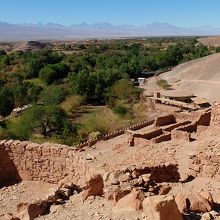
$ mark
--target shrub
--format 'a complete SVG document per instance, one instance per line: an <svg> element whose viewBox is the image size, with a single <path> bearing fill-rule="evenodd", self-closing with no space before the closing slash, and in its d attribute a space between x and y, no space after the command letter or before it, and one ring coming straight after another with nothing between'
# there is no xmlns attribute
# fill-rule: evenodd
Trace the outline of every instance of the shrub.
<svg viewBox="0 0 220 220"><path fill-rule="evenodd" d="M39 61L41 60L35 59L31 59L28 66L29 68L29 70L27 74L27 78L31 78L38 77L39 75L39 73L41 69L43 66L43 64Z"/></svg>
<svg viewBox="0 0 220 220"><path fill-rule="evenodd" d="M128 113L128 108L121 104L117 104L113 109L113 111L114 113L119 115L122 116Z"/></svg>
<svg viewBox="0 0 220 220"><path fill-rule="evenodd" d="M220 51L220 47L216 47L216 53L219 53Z"/></svg>
<svg viewBox="0 0 220 220"><path fill-rule="evenodd" d="M157 84L158 86L166 90L167 90L171 89L171 85L169 85L169 84L166 80L162 79L158 81Z"/></svg>
<svg viewBox="0 0 220 220"><path fill-rule="evenodd" d="M61 104L61 108L67 113L71 113L75 110L80 107L84 100L85 99L81 96L77 95L71 95L73 96L68 96Z"/></svg>
<svg viewBox="0 0 220 220"><path fill-rule="evenodd" d="M44 90L42 92L40 96L40 101L41 101L46 105L51 105L51 104L55 105L59 104L63 101L64 101L66 97L68 94L68 92L66 88L59 86L51 86L49 87L48 87Z"/></svg>
<svg viewBox="0 0 220 220"><path fill-rule="evenodd" d="M113 107L117 101L118 100L125 100L129 103L133 103L137 100L139 99L140 91L138 88L133 87L133 86L132 82L126 79L122 79L117 82L111 87L107 89L106 96L108 106Z"/></svg>

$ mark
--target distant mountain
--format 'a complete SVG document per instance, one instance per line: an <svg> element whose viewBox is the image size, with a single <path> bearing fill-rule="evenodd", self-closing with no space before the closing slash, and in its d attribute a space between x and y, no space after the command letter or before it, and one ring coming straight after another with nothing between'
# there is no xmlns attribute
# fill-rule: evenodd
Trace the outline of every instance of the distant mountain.
<svg viewBox="0 0 220 220"><path fill-rule="evenodd" d="M90 24L87 23L77 24L70 26L66 26L59 24L49 23L45 25L41 23L33 24L11 24L4 22L0 22L0 41L10 41L33 40L57 40L62 39L64 40L88 38L107 38L130 37L138 37L161 36L182 36L203 35L201 36L210 35L220 35L220 28L216 27L206 26L195 28L184 28L165 23L154 22L154 23L141 26L124 25L114 26L107 22Z"/></svg>

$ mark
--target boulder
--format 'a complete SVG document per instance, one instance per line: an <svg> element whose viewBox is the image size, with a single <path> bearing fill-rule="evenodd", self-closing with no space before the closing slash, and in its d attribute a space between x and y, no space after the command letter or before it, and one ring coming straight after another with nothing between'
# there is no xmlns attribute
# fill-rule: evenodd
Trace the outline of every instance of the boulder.
<svg viewBox="0 0 220 220"><path fill-rule="evenodd" d="M187 205L185 196L181 193L178 193L175 197L175 201L177 204L178 208L181 213L187 212L188 208L187 210Z"/></svg>
<svg viewBox="0 0 220 220"><path fill-rule="evenodd" d="M141 175L141 176L144 182L145 186L148 186L151 182L151 174L145 174Z"/></svg>
<svg viewBox="0 0 220 220"><path fill-rule="evenodd" d="M119 200L116 205L114 209L114 211L118 212L123 211L137 211L142 210L142 201L144 200L144 196L143 192L135 190L133 190L133 191Z"/></svg>
<svg viewBox="0 0 220 220"><path fill-rule="evenodd" d="M85 191L83 193L83 201L85 201L88 197L93 195L94 196L102 196L103 194L104 183L103 180L102 176L99 174L97 174L93 176L86 184Z"/></svg>
<svg viewBox="0 0 220 220"><path fill-rule="evenodd" d="M129 173L124 173L126 174L123 174L118 177L118 181L121 182L126 182L130 180L131 179Z"/></svg>
<svg viewBox="0 0 220 220"><path fill-rule="evenodd" d="M21 220L19 218L15 217L14 217L12 213L8 213L6 214L1 214L0 216L0 220Z"/></svg>
<svg viewBox="0 0 220 220"><path fill-rule="evenodd" d="M65 198L69 198L72 194L72 190L67 188L62 187L64 188L59 188L57 192L56 193L62 197Z"/></svg>
<svg viewBox="0 0 220 220"><path fill-rule="evenodd" d="M197 193L195 194L190 194L186 196L186 200L188 204L189 208L190 211L198 213L203 213L208 212L212 210L212 207L210 203L206 198L201 195Z"/></svg>
<svg viewBox="0 0 220 220"><path fill-rule="evenodd" d="M122 198L128 194L131 193L131 187L117 186L111 186L111 188L110 188L106 191L105 191L104 195L107 200L114 200L115 204L116 203Z"/></svg>
<svg viewBox="0 0 220 220"><path fill-rule="evenodd" d="M169 193L169 191L173 188L171 186L167 185L160 185L159 188L159 195L165 195Z"/></svg>
<svg viewBox="0 0 220 220"><path fill-rule="evenodd" d="M17 205L17 213L16 215L19 219L24 220L32 220L37 217L41 215L45 214L45 211L43 207L39 204L31 204L25 203L21 203Z"/></svg>
<svg viewBox="0 0 220 220"><path fill-rule="evenodd" d="M160 195L158 196L154 196L146 198L143 202L143 210L146 220L183 220L183 218L178 208L173 196L166 196Z"/></svg>
<svg viewBox="0 0 220 220"><path fill-rule="evenodd" d="M209 201L210 204L213 208L214 203L213 198L210 192L204 191L200 192L199 194Z"/></svg>

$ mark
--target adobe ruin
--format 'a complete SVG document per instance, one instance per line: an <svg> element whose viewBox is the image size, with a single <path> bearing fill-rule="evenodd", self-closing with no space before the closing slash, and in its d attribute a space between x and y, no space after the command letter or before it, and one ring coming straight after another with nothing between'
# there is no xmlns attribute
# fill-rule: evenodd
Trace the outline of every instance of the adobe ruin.
<svg viewBox="0 0 220 220"><path fill-rule="evenodd" d="M213 144L207 145L204 141L200 143L204 136L208 134L214 138L219 130L218 127L220 123L220 103L216 102L212 108L201 111L176 113L174 112L165 116L159 117L151 121L145 121L136 125L129 127L76 146L71 147L63 145L50 143L38 144L26 141L10 140L2 140L0 143L0 181L1 187L6 187L22 181L38 181L61 185L70 182L81 191L85 190L88 182L95 175L101 175L103 179L104 194L105 199L119 201L115 198L122 198L134 189L139 190L144 193L145 197L160 194L165 182L172 188L172 184L187 181L189 177L206 177L210 178L214 181L219 181L220 171L220 157L219 153L220 145L220 141ZM184 153L184 147L194 148L197 150L189 153L185 159L179 158L182 150ZM201 147L197 149L198 142Z"/></svg>

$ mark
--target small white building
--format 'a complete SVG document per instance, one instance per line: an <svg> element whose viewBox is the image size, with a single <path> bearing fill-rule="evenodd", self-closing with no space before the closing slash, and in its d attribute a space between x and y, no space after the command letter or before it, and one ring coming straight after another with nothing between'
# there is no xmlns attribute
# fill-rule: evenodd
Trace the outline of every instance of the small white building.
<svg viewBox="0 0 220 220"><path fill-rule="evenodd" d="M138 81L139 85L143 85L145 82L145 78L138 78Z"/></svg>

